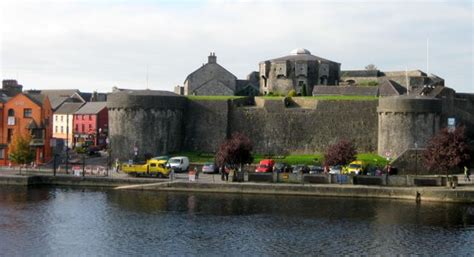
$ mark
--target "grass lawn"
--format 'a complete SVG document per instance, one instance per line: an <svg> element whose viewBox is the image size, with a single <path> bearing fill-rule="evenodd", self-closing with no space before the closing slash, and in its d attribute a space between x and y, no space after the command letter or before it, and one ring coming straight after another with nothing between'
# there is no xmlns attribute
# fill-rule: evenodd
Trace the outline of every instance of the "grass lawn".
<svg viewBox="0 0 474 257"><path fill-rule="evenodd" d="M268 158L274 159L277 162L283 162L287 163L291 165L297 164L316 165L322 165L323 159L323 154L292 155L280 156L271 156L260 154L254 154L254 163L259 163L260 160ZM173 153L172 156L186 156L190 158L190 162L197 163L214 162L214 153L185 152ZM387 163L386 159L376 154L370 153L362 153L357 155L357 159L365 162L370 165L376 165L383 166Z"/></svg>
<svg viewBox="0 0 474 257"><path fill-rule="evenodd" d="M366 96L356 95L352 96L348 95L321 95L319 96L312 96L308 98L310 98L320 100L334 100L339 101L344 100L361 101L374 100L378 100L378 97L374 96Z"/></svg>
<svg viewBox="0 0 474 257"><path fill-rule="evenodd" d="M230 99L234 99L243 98L243 96L207 96L201 95L203 96L187 96L188 99L193 100L213 100L224 101Z"/></svg>

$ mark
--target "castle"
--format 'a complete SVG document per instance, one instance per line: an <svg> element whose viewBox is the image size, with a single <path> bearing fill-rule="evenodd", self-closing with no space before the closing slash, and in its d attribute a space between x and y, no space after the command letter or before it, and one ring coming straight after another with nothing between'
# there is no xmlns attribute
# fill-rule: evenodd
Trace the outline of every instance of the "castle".
<svg viewBox="0 0 474 257"><path fill-rule="evenodd" d="M428 75L420 71L401 72L361 71L340 71L340 64L313 56L307 51L299 49L291 55L259 63L261 71L242 82L218 64L214 53L209 56L209 62L187 77L183 88L177 90L186 95L234 95L242 93L243 85L255 88L247 91L254 94L257 80L259 93L279 92L284 93L292 89L301 93L304 87L314 95L323 94L369 95L378 96L365 100L319 100L315 98L290 97L268 98L253 96L227 100L186 97L168 91L136 90L117 90L108 96L110 136L113 157L128 160L136 147L141 154L148 153L155 155L184 151L215 152L220 144L233 133L239 131L248 135L254 144L254 152L272 155L296 153L301 154L311 154L324 151L327 146L343 138L353 140L359 152L374 152L392 159L410 159L416 151L424 148L428 140L441 128L446 127L448 118L455 120L457 125L466 125L470 141L474 140L474 94L456 93L453 89L444 86L444 80L434 75ZM373 86L360 86L364 81L375 81Z"/></svg>

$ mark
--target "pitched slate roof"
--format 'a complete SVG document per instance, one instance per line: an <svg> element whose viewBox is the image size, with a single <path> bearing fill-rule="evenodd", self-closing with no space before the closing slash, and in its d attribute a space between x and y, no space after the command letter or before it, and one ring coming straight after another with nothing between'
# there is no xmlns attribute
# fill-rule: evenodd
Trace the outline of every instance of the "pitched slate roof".
<svg viewBox="0 0 474 257"><path fill-rule="evenodd" d="M95 114L99 113L102 109L106 108L106 102L86 102L81 108L74 113L77 114Z"/></svg>
<svg viewBox="0 0 474 257"><path fill-rule="evenodd" d="M35 103L40 106L43 106L44 100L45 100L47 96L42 94L32 93L25 93L23 94Z"/></svg>
<svg viewBox="0 0 474 257"><path fill-rule="evenodd" d="M77 94L76 98L78 98L83 101L86 101L86 99L83 99L80 94L80 91L76 89L60 89L56 90L41 90L40 93L48 96L49 99L51 104L52 109L55 110L62 104L67 100Z"/></svg>
<svg viewBox="0 0 474 257"><path fill-rule="evenodd" d="M72 114L74 113L81 108L84 104L85 103L64 103L53 113L56 114Z"/></svg>

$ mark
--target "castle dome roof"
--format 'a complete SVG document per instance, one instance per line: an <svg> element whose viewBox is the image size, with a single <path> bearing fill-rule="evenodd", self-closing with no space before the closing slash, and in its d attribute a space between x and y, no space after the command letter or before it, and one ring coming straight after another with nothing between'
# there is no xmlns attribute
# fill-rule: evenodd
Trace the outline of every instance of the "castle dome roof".
<svg viewBox="0 0 474 257"><path fill-rule="evenodd" d="M298 55L305 54L310 55L311 53L310 51L304 48L297 48L293 50L289 53L292 55Z"/></svg>

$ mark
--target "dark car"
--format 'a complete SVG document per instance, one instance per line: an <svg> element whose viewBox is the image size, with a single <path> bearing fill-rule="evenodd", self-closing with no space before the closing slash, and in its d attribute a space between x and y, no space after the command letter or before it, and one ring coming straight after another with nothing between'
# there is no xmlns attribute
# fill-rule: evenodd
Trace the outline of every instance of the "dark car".
<svg viewBox="0 0 474 257"><path fill-rule="evenodd" d="M295 165L293 168L293 173L300 173L298 172L305 173L309 173L310 170L308 166L303 164L298 164L300 165Z"/></svg>
<svg viewBox="0 0 474 257"><path fill-rule="evenodd" d="M274 168L273 166L273 171L279 173L287 173L292 172L292 167L286 163L275 163Z"/></svg>
<svg viewBox="0 0 474 257"><path fill-rule="evenodd" d="M314 166L310 166L309 169L310 169L309 172L311 174L318 174L323 173L324 169L322 168L324 167L318 166L312 165Z"/></svg>

